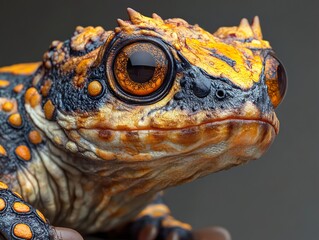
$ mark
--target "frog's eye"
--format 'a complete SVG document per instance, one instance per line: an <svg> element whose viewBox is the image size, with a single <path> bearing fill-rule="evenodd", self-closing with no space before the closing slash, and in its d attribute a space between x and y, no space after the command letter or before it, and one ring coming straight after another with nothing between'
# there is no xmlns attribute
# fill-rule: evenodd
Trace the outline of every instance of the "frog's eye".
<svg viewBox="0 0 319 240"><path fill-rule="evenodd" d="M272 103L275 108L281 103L286 93L288 82L288 81L285 69L283 65L279 60L279 59L272 54L269 54L266 59L265 68L265 82L267 86L268 92L268 94Z"/></svg>
<svg viewBox="0 0 319 240"><path fill-rule="evenodd" d="M155 42L147 41L141 41L137 42L130 42L117 50L112 58L112 64L109 62L112 66L112 71L108 70L108 75L112 89L119 95L126 100L137 102L152 102L163 96L167 93L167 89L171 79L172 67L172 61L167 50ZM112 72L112 76L110 76L110 72Z"/></svg>

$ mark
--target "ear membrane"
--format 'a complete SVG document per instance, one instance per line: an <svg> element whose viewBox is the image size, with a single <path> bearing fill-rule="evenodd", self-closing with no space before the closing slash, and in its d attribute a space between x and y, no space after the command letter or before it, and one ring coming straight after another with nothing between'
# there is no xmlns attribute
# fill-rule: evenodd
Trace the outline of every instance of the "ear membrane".
<svg viewBox="0 0 319 240"><path fill-rule="evenodd" d="M265 82L267 86L268 92L269 97L275 109L282 101L286 93L288 84L288 80L287 75L285 69L283 65L277 57L272 54L269 54L266 59L265 66Z"/></svg>

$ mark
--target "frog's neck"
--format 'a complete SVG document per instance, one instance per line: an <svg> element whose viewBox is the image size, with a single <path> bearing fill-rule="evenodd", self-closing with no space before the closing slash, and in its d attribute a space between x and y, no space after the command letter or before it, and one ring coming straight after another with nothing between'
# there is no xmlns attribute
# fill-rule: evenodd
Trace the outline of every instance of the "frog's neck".
<svg viewBox="0 0 319 240"><path fill-rule="evenodd" d="M139 185L142 179L137 177L134 179L129 176L123 176L123 170L129 166L116 161L107 161L90 159L85 157L81 154L72 152L72 144L60 126L54 121L48 121L45 117L42 109L38 106L33 108L27 104L25 108L36 127L43 131L43 135L46 136L46 144L40 147L35 150L33 162L27 170L18 174L18 178L22 188L22 194L25 199L43 211L53 224L75 228L86 233L101 230L107 230L125 222L135 217L152 198L158 190L146 191L147 188Z"/></svg>

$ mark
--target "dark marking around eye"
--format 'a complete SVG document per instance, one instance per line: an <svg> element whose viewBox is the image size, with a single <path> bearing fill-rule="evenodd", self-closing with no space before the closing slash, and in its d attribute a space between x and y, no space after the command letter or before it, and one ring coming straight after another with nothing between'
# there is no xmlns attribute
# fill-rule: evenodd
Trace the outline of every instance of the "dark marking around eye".
<svg viewBox="0 0 319 240"><path fill-rule="evenodd" d="M217 50L213 49L209 51L211 51L211 56L215 57L227 63L229 66L234 67L236 65L236 61L233 60L223 55L216 53L216 51Z"/></svg>

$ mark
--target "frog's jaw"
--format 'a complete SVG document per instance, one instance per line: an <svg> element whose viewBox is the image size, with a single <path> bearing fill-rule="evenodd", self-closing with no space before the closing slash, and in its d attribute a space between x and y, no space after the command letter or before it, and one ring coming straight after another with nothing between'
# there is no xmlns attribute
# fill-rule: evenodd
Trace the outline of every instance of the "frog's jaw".
<svg viewBox="0 0 319 240"><path fill-rule="evenodd" d="M130 188L136 196L148 191L152 191L156 192L168 187L188 182L211 173L232 167L260 157L266 151L273 141L276 134L275 129L272 125L264 121L236 119L230 119L222 121L207 123L196 126L183 129L167 130L160 130L116 131L105 131L105 136L100 136L113 141L105 142L101 141L92 145L91 139L81 140L82 147L86 144L90 144L91 149L99 159L104 159L103 164L107 166L112 162L113 170L113 174L118 182L124 183L129 181L131 185ZM91 130L80 129L78 136L85 135L95 138L98 133ZM102 171L95 169L94 171L101 173Z"/></svg>

